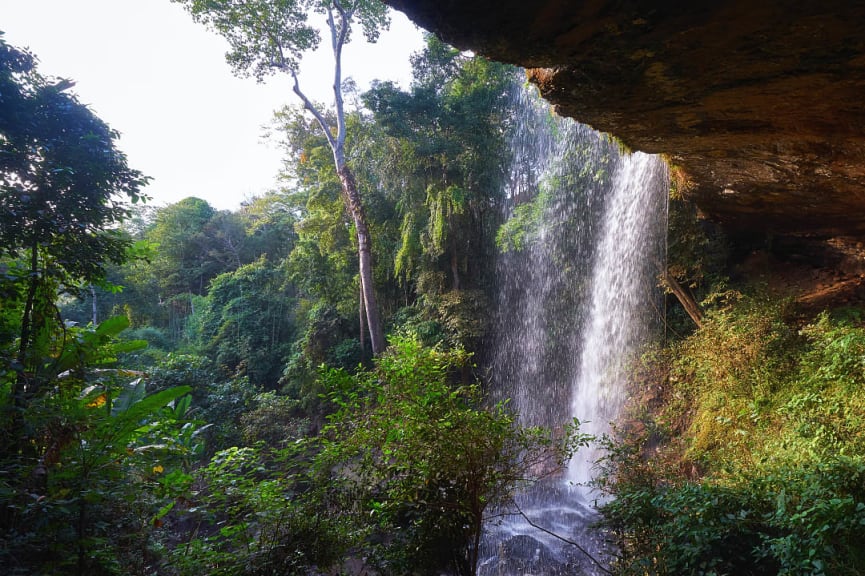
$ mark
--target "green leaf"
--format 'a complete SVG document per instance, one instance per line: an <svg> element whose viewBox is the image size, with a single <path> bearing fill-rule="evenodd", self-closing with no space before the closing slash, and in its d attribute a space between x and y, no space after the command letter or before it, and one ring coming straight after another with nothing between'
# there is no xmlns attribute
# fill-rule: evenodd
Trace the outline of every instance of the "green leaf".
<svg viewBox="0 0 865 576"><path fill-rule="evenodd" d="M173 500L158 510L154 516L153 515L153 520L158 520L163 517L171 511L176 503L177 502Z"/></svg>
<svg viewBox="0 0 865 576"><path fill-rule="evenodd" d="M112 409L112 415L120 419L135 422L142 420L147 416L154 413L167 405L173 400L191 392L192 388L189 386L178 386L163 390L155 393L130 404L127 408L116 413Z"/></svg>
<svg viewBox="0 0 865 576"><path fill-rule="evenodd" d="M136 402L140 401L146 395L146 383L141 377L126 385L126 386L114 401L112 408L111 415L116 416L126 411Z"/></svg>
<svg viewBox="0 0 865 576"><path fill-rule="evenodd" d="M129 319L125 316L115 316L105 320L96 327L95 333L100 336L116 336L121 332L130 326Z"/></svg>
<svg viewBox="0 0 865 576"><path fill-rule="evenodd" d="M127 340L123 341L119 341L111 345L111 350L113 354L127 353L136 351L147 348L150 344L145 340Z"/></svg>
<svg viewBox="0 0 865 576"><path fill-rule="evenodd" d="M191 404L192 399L191 395L187 395L180 398L175 404L173 411L175 418L182 419L186 414Z"/></svg>

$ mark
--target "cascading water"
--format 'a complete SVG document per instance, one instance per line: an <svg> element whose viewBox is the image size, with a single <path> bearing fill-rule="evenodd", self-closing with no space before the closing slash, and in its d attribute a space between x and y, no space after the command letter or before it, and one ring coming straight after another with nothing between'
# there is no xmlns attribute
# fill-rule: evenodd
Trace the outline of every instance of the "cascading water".
<svg viewBox="0 0 865 576"><path fill-rule="evenodd" d="M511 139L513 156L509 195L514 204L511 218L498 235L500 248L497 340L492 362L492 381L499 398L509 398L523 425L561 428L575 417L584 422L581 431L599 436L608 433L622 406L628 361L637 353L640 344L648 341L659 298L656 279L664 257L665 199L669 185L666 165L658 158L641 153L624 154L606 137L572 121L555 117L538 97L524 89L517 105L517 118ZM594 558L604 557L603 540L589 528L596 515L593 505L596 497L587 485L598 453L590 448L575 455L564 475L543 481L516 499L526 518L512 514L488 525L480 574L502 576L518 575L594 574L603 572L582 552L553 535L576 541Z"/></svg>
<svg viewBox="0 0 865 576"><path fill-rule="evenodd" d="M630 362L650 336L652 319L658 317L656 284L664 256L665 206L664 195L669 188L669 178L665 163L656 157L641 153L619 157L603 221L603 227L595 250L586 324L583 328L580 361L576 367L571 409L574 416L589 421L580 429L596 436L609 433L609 422L615 421L626 398L624 387ZM599 455L592 451L584 451L571 460L568 470L568 479L576 485L584 485L591 480L591 466Z"/></svg>

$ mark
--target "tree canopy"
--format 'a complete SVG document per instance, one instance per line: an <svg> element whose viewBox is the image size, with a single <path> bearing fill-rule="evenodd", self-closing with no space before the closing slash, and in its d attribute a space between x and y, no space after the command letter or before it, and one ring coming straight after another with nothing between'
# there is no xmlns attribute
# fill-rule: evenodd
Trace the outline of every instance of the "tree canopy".
<svg viewBox="0 0 865 576"><path fill-rule="evenodd" d="M132 241L116 228L129 213L128 202L136 203L145 198L141 191L147 180L141 173L128 167L125 155L115 146L118 135L68 91L73 85L70 81L46 78L37 73L34 56L6 44L0 36L0 207L0 258L5 268L14 272L3 276L4 291L16 295L23 304L18 325L17 380L13 393L19 406L41 386L39 360L48 345L46 330L55 320L50 311L59 288L72 289L80 283L100 282L104 279L107 262L122 262Z"/></svg>
<svg viewBox="0 0 865 576"><path fill-rule="evenodd" d="M115 146L119 134L110 128L70 92L73 82L43 77L36 71L34 56L5 44L0 36L0 189L0 254L15 257L34 248L53 259L54 265L72 280L94 280L102 276L104 261L121 261L128 241L116 233L116 226L130 213L126 202L136 203L146 198L141 190L148 180L139 172L128 167L125 155Z"/></svg>
<svg viewBox="0 0 865 576"><path fill-rule="evenodd" d="M317 48L321 41L321 30L310 18L313 13L333 20L335 11L343 15L347 22L354 21L359 23L367 40L374 42L389 23L387 8L384 4L374 0L263 0L240 2L229 0L171 0L185 6L195 21L210 27L228 40L231 49L225 57L238 75L254 76L259 82L269 75L281 72L296 74L303 55ZM346 36L351 31L346 27Z"/></svg>

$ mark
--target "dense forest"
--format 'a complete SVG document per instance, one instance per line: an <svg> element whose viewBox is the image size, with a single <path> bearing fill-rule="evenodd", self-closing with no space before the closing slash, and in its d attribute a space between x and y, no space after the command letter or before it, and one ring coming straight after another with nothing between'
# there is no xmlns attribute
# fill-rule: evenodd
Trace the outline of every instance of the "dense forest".
<svg viewBox="0 0 865 576"><path fill-rule="evenodd" d="M431 36L412 60L414 77L408 90L384 81L361 94L346 84L346 100L330 108L305 102L276 111L269 133L285 153L280 187L223 212L194 196L164 207L148 204L146 176L128 166L116 133L79 101L67 82L39 75L34 55L0 41L0 509L0 564L5 574L477 574L483 523L519 489L560 468L574 450L590 442L607 448L595 483L611 497L603 506L602 529L616 547L608 574L861 574L865 569L865 407L862 397L865 326L857 306L808 307L742 272L743 246L698 218L685 199L688 183L676 180L670 193L668 273L657 280L668 288L665 339L646 351L631 370L629 410L611 437L589 438L576 425L557 430L522 426L506 400L493 400L487 368L496 318L496 254L524 249L545 196L532 186L507 186L514 158L509 142L524 78L509 66L457 51Z"/></svg>

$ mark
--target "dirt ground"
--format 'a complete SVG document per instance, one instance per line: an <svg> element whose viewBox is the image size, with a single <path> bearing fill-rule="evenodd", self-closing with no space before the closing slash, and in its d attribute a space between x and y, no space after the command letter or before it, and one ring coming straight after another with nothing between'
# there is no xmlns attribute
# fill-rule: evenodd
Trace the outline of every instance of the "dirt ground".
<svg viewBox="0 0 865 576"><path fill-rule="evenodd" d="M798 254L787 254L783 259L763 251L756 251L747 256L737 268L737 273L752 283L765 285L771 293L781 298L793 298L797 315L805 317L812 316L825 309L848 306L865 308L865 258L859 243L835 243L829 242L833 257L823 261Z"/></svg>

